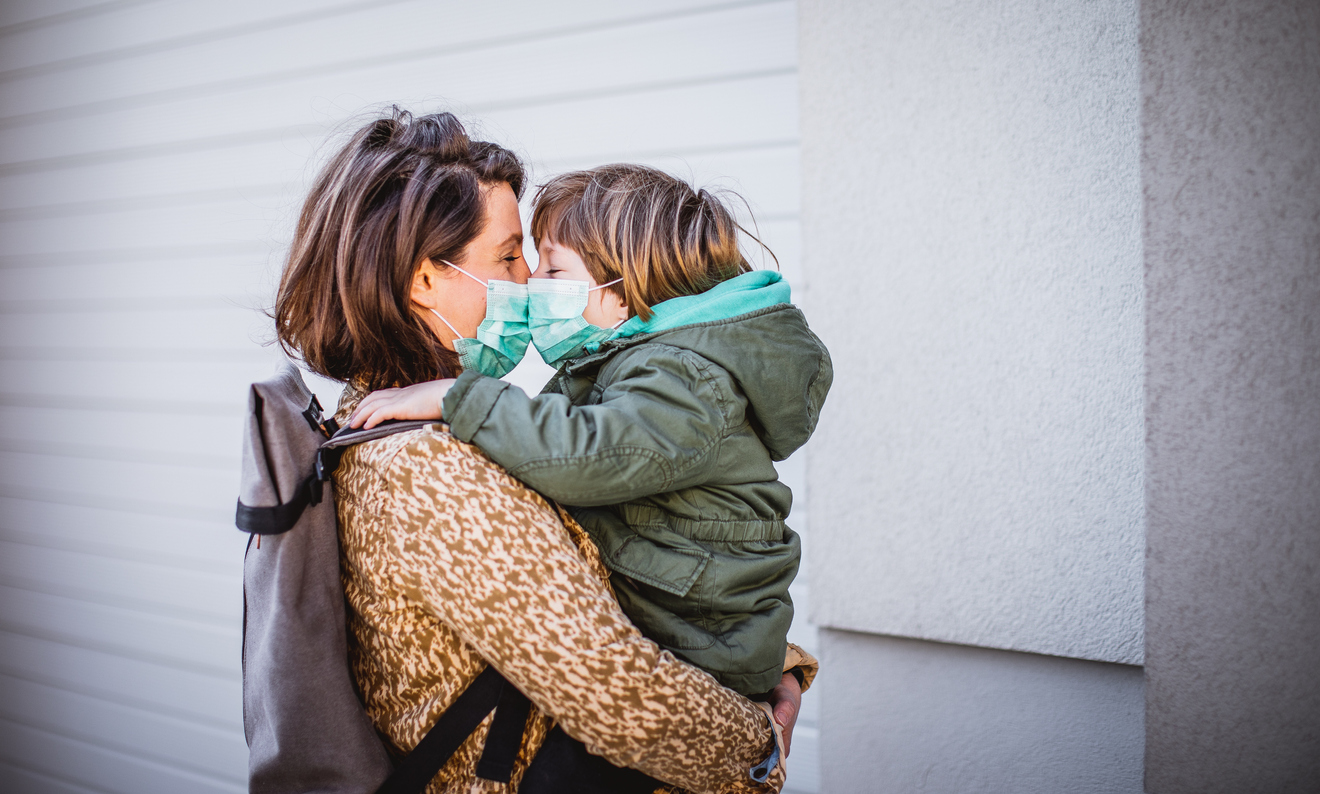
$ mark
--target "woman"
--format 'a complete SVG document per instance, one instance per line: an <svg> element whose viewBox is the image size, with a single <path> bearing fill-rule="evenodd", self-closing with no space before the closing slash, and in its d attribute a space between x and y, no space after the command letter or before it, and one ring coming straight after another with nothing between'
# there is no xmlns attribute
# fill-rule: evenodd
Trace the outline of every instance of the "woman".
<svg viewBox="0 0 1320 794"><path fill-rule="evenodd" d="M512 778L507 784L478 780L476 770L487 727L478 728L433 780L428 792L516 791L522 775L554 723L602 757L671 784L699 791L772 791L783 786L782 764L763 784L752 781L748 769L765 760L781 737L767 710L718 685L640 635L619 609L596 551L570 517L500 469L477 449L455 439L438 425L354 446L344 455L335 476L344 579L350 615L352 667L369 714L396 751L407 752L489 662L534 703ZM305 204L277 299L276 318L280 341L318 373L350 384L340 407L341 419L370 390L456 376L461 369L456 340L473 337L486 314L487 281L527 282L517 201L526 178L517 156L494 144L471 141L450 114L414 118L398 110L360 130L324 169ZM786 673L780 692L789 729L796 710L797 680Z"/></svg>

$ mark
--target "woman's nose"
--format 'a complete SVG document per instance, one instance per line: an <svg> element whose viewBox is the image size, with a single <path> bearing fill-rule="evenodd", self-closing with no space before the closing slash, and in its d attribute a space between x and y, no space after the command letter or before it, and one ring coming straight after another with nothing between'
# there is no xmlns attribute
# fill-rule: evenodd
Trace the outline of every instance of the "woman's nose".
<svg viewBox="0 0 1320 794"><path fill-rule="evenodd" d="M512 273L510 274L513 281L520 284L526 284L531 276L531 271L528 265L525 257L520 259L518 267L514 268Z"/></svg>

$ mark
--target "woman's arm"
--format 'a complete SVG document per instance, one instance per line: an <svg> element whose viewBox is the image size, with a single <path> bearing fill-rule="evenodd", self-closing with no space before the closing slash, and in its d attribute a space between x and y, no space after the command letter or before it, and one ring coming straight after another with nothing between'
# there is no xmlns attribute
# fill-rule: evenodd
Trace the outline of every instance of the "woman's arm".
<svg viewBox="0 0 1320 794"><path fill-rule="evenodd" d="M748 770L769 755L773 738L765 711L644 638L623 614L598 569L594 569L570 537L560 515L540 497L497 467L482 452L443 433L432 433L405 448L391 462L387 478L393 485L386 509L394 524L391 534L405 592L449 626L592 753L693 791L776 791L783 783L782 765L765 785L752 782Z"/></svg>

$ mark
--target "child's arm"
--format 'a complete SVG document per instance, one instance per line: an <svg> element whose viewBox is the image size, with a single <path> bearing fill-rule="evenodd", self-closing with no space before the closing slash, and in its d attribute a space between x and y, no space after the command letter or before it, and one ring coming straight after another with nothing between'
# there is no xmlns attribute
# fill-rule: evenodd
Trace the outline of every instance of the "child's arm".
<svg viewBox="0 0 1320 794"><path fill-rule="evenodd" d="M732 389L732 380L722 369L687 351L674 349L672 356L637 356L631 367L627 358L596 406L575 406L563 395L545 394L532 398L504 382L466 372L443 399L443 415L455 437L475 443L513 475L552 499L579 506L607 505L690 486L710 477L732 409L739 401Z"/></svg>
<svg viewBox="0 0 1320 794"><path fill-rule="evenodd" d="M440 379L400 388L391 388L374 391L363 398L348 418L348 426L354 428L364 427L369 429L387 420L438 420L442 418L442 400L455 383L455 379Z"/></svg>

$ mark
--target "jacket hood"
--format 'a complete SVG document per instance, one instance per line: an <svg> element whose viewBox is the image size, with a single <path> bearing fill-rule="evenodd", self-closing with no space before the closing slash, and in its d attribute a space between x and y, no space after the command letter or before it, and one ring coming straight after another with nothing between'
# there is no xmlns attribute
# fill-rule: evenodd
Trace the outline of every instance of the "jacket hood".
<svg viewBox="0 0 1320 794"><path fill-rule="evenodd" d="M802 312L789 302L789 286L776 271L753 271L722 283L700 295L677 298L656 305L653 317L643 324L636 316L619 328L619 335L599 346L600 355L590 355L568 365L570 370L589 367L613 351L652 341L689 350L729 372L748 399L752 426L775 460L783 460L803 445L813 432L832 379L832 364L826 347L810 329Z"/></svg>
<svg viewBox="0 0 1320 794"><path fill-rule="evenodd" d="M623 338L669 330L684 326L732 318L777 305L790 303L791 293L789 285L777 271L750 271L720 283L703 293L671 299L652 307L652 317L647 321L635 316L619 327L612 338Z"/></svg>

